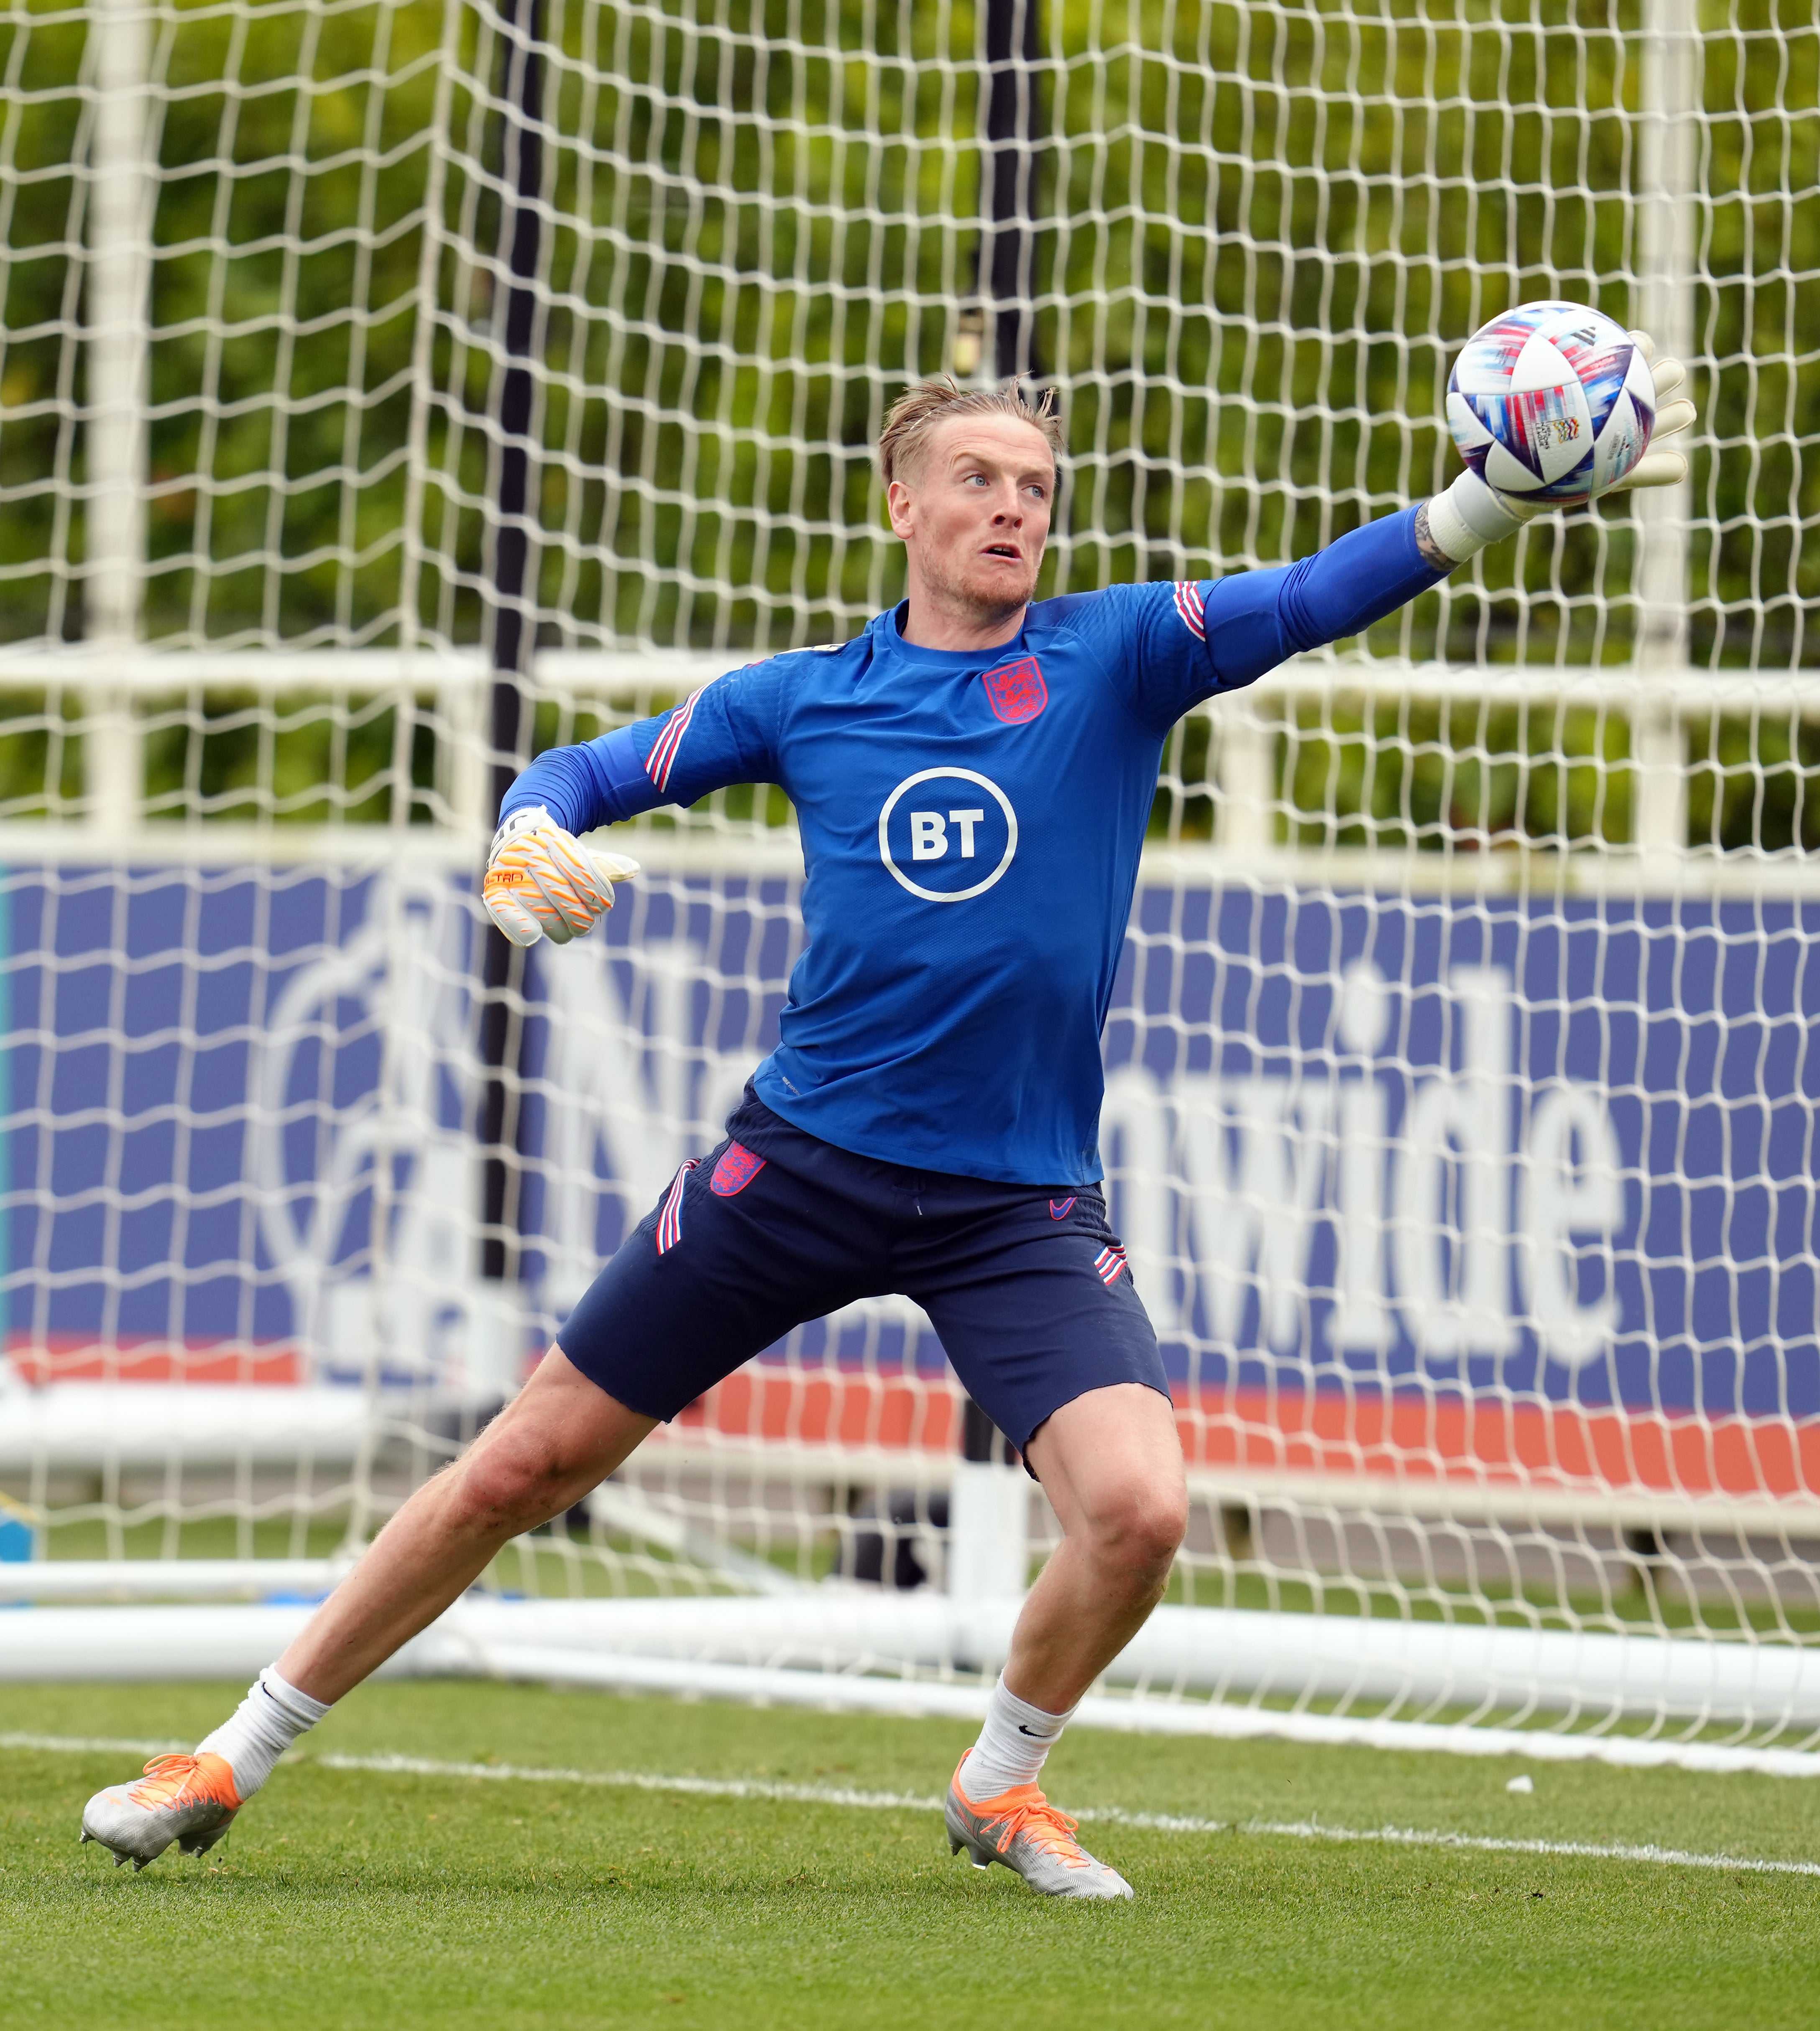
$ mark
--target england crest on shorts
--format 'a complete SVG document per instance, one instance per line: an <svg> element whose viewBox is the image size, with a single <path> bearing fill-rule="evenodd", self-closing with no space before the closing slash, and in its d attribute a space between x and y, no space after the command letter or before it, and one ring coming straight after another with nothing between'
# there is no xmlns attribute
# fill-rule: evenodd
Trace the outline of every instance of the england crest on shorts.
<svg viewBox="0 0 1820 2031"><path fill-rule="evenodd" d="M737 1142L731 1143L717 1162L710 1179L710 1191L718 1196L733 1196L744 1189L764 1166L765 1161Z"/></svg>

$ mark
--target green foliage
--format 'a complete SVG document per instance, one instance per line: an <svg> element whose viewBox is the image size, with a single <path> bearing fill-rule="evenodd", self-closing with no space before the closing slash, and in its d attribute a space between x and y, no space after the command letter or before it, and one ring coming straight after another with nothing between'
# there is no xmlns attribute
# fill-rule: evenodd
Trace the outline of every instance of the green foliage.
<svg viewBox="0 0 1820 2031"><path fill-rule="evenodd" d="M1522 841L1566 846L1594 840L1622 842L1630 838L1630 772L1620 766L1628 755L1628 729L1623 721L1589 709L1444 706L1428 700L1333 713L1324 724L1310 710L1289 743L1293 755L1285 784L1287 801L1297 814L1291 837L1303 845L1495 848Z"/></svg>
<svg viewBox="0 0 1820 2031"><path fill-rule="evenodd" d="M156 33L158 193L153 222L147 634L202 639L350 635L396 622L423 217L442 10L433 0L341 8L180 6ZM75 89L84 56L80 17L40 9L0 20L9 158L23 176L8 195L0 382L0 487L14 509L1 520L0 562L17 574L0 628L9 638L80 632L69 583L54 567L84 557L84 515L60 493L85 480L84 437L69 406L91 399L76 334L80 312L87 182L63 172L86 158L86 120Z"/></svg>
<svg viewBox="0 0 1820 2031"><path fill-rule="evenodd" d="M243 822L268 820L281 823L390 822L394 783L403 777L413 784L412 822L427 822L436 761L434 727L420 716L407 731L408 753L397 755L397 708L390 700L323 701L304 695L269 697L253 692L211 691L202 702L150 716L145 737L148 816L181 818L191 814Z"/></svg>
<svg viewBox="0 0 1820 2031"><path fill-rule="evenodd" d="M1451 465L1441 397L1451 352L1487 315L1527 296L1563 293L1633 317L1643 0L1050 0L1029 194L1037 359L1064 389L1074 456L1046 585L1054 591L1288 558L1443 482ZM537 595L546 641L648 640L737 652L841 636L901 590L901 555L880 529L869 450L886 401L902 380L946 365L980 255L983 11L833 0L547 0L546 300L538 325ZM502 54L494 17L452 0L177 1L159 21L147 632L160 641L392 641L406 624L468 642L483 634L496 457ZM1700 0L1704 57L1695 314L1708 441L1697 462L1691 587L1694 659L1753 668L1820 664L1810 615L1820 594L1820 360L1805 337L1820 321L1820 28L1799 0ZM0 636L80 634L85 445L81 244L87 236L83 17L32 0L0 20ZM1634 524L1623 504L1542 526L1373 632L1373 650L1472 662L1621 663L1633 649ZM1359 803L1315 807L1329 829L1386 809L1419 834L1459 807L1524 836L1621 837L1623 790L1490 727L1484 756L1372 762L1298 741L1293 787L1356 781ZM163 747L154 796L237 767ZM1768 747L1748 767L1788 773Z"/></svg>
<svg viewBox="0 0 1820 2031"><path fill-rule="evenodd" d="M0 691L0 725L6 729L6 738L0 741L0 811L7 818L34 820L52 815L60 799L76 798L81 788L80 741L69 738L65 718L39 692Z"/></svg>
<svg viewBox="0 0 1820 2031"><path fill-rule="evenodd" d="M1039 356L1066 388L1078 464L1056 582L1300 553L1387 504L1433 489L1449 467L1440 397L1450 351L1483 318L1526 296L1561 289L1632 315L1639 0L1532 0L1524 6L1323 0L1263 11L1229 0L1066 0L1049 10L1033 203ZM977 252L981 95L975 11L719 0L658 12L557 1L549 9L549 314L542 328L544 585L552 625L699 642L796 639L879 598L896 567L875 530L868 452L883 388L943 365ZM426 617L476 632L488 457L476 423L498 396L495 360L476 328L492 315L499 116L479 86L502 61L487 19L464 13L446 103L438 103L440 6L181 6L161 31L150 632L155 635L356 634L393 622L400 604L426 203L439 205L441 262L424 453L450 484L427 504ZM1799 341L1820 304L1820 35L1795 0L1708 1L1699 318L1717 449L1703 463L1699 651L1732 660L1811 659L1803 619L1820 566L1799 531L1820 515L1820 371ZM0 23L10 160L27 177L9 196L0 481L13 498L82 464L67 403L82 222L79 20L44 8ZM1424 652L1609 661L1628 652L1628 524L1620 516L1497 553L1484 596L1434 604L1414 625ZM80 552L80 514L10 520L7 562ZM15 635L48 628L60 586L47 571L7 616Z"/></svg>
<svg viewBox="0 0 1820 2031"><path fill-rule="evenodd" d="M1298 708L1292 727L1275 740L1277 791L1285 808L1277 833L1281 842L1311 848L1494 851L1524 845L1562 849L1632 841L1633 799L1630 724L1624 715L1585 706L1563 707L1545 698L1528 706L1413 700ZM1725 714L1695 721L1687 731L1688 842L1727 852L1820 848L1820 727L1782 710L1755 717ZM1197 717L1175 731L1149 825L1154 839L1207 840L1215 833L1215 722Z"/></svg>
<svg viewBox="0 0 1820 2031"><path fill-rule="evenodd" d="M1688 799L1691 837L1695 842L1731 851L1755 846L1773 852L1795 847L1810 852L1820 847L1820 725L1781 716L1766 716L1759 721L1729 716L1691 729Z"/></svg>

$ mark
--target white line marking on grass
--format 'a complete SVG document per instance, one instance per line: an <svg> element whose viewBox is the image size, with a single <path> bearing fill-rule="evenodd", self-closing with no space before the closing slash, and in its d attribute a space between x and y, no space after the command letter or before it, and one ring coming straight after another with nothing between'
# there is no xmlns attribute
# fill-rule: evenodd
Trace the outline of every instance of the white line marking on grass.
<svg viewBox="0 0 1820 2031"><path fill-rule="evenodd" d="M177 1741L112 1738L70 1737L16 1732L0 1734L0 1750L41 1750L53 1753L99 1753L153 1755L186 1752L192 1745Z"/></svg>
<svg viewBox="0 0 1820 2031"><path fill-rule="evenodd" d="M1390 1827L1358 1830L1313 1822L1231 1821L1102 1807L1069 1809L1077 1820L1177 1834L1236 1834L1340 1843L1355 1843L1627 1861L1709 1869L1820 1876L1820 1862L1732 1857L1664 1848L1655 1844L1592 1843L1483 1836ZM346 1771L543 1783L571 1783L711 1798L807 1803L870 1810L941 1811L943 1801L934 1796L749 1779L716 1779L626 1772L598 1772L494 1764L457 1763L396 1755L366 1757L328 1754L312 1759L323 1767Z"/></svg>
<svg viewBox="0 0 1820 2031"><path fill-rule="evenodd" d="M1445 1832L1386 1827L1374 1829L1351 1829L1305 1822L1281 1823L1254 1821L1236 1824L1233 1831L1247 1834L1344 1843L1352 1842L1501 1853L1617 1860L1738 1872L1820 1876L1820 1861L1734 1857L1665 1848L1654 1844L1595 1843L1468 1835ZM1139 1816L1121 1816L1128 1822Z"/></svg>
<svg viewBox="0 0 1820 2031"><path fill-rule="evenodd" d="M628 1772L519 1766L505 1764L444 1761L396 1754L362 1756L326 1753L308 1758L319 1767L342 1771L539 1783L565 1783L714 1798L826 1805L870 1810L941 1811L943 1802L939 1797L751 1779L699 1778Z"/></svg>
<svg viewBox="0 0 1820 2031"><path fill-rule="evenodd" d="M1359 1829L1311 1821L1223 1820L1103 1806L1074 1810L1077 1820L1179 1835L1234 1835L1335 1843L1359 1843L1510 1854L1609 1860L1740 1873L1820 1876L1820 1861L1742 1857L1667 1848L1654 1844L1604 1843L1490 1836L1389 1826ZM713 1798L809 1804L863 1810L939 1812L943 1802L938 1796L747 1779L711 1779L644 1772L438 1760L401 1754L296 1756L296 1759L336 1772L606 1787ZM0 1748L68 1753L164 1753L175 1745L148 1741L0 1733Z"/></svg>

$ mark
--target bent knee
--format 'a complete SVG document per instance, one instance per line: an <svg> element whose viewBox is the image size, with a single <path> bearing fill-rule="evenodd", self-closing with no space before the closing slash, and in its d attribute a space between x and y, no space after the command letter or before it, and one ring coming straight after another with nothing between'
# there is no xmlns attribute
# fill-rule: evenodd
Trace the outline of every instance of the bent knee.
<svg viewBox="0 0 1820 2031"><path fill-rule="evenodd" d="M1144 1489L1126 1492L1106 1505L1092 1520L1092 1533L1099 1547L1121 1563L1147 1570L1166 1571L1187 1533L1188 1517L1185 1490Z"/></svg>
<svg viewBox="0 0 1820 2031"><path fill-rule="evenodd" d="M513 1533L534 1527L568 1506L567 1475L550 1449L503 1429L490 1442L483 1439L457 1466L461 1514L471 1527L489 1533L505 1530Z"/></svg>

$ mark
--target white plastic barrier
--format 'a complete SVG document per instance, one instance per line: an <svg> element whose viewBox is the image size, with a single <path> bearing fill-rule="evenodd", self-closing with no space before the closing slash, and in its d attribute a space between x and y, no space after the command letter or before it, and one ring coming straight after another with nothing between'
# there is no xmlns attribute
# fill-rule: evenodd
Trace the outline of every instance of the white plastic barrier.
<svg viewBox="0 0 1820 2031"><path fill-rule="evenodd" d="M1106 1674L1109 1685L1141 1686L1148 1692L1400 1702L1437 1707L1571 1712L1588 1705L1667 1720L1820 1724L1820 1654L1793 1646L1165 1606ZM897 1594L832 1586L796 1596L517 1601L475 1594L459 1603L384 1668L397 1675L520 1674L510 1664L514 1650L662 1663L686 1668L659 1675L669 1690L688 1689L688 1670L699 1667L699 1690L711 1691L723 1667L818 1677L897 1671L876 1680L884 1705L917 1709L918 1690L901 1669L994 1671L1003 1660L1019 1604L1013 1598L957 1603L936 1593ZM18 1608L0 1620L0 1680L157 1679L248 1676L282 1651L311 1610L289 1604Z"/></svg>

